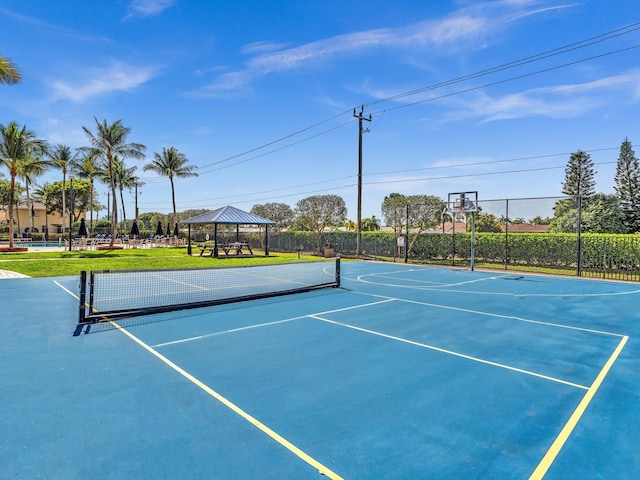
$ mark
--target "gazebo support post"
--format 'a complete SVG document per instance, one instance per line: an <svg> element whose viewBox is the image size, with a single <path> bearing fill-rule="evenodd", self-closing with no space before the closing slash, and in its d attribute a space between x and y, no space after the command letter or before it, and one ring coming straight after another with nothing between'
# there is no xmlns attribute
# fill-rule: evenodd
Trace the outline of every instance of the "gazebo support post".
<svg viewBox="0 0 640 480"><path fill-rule="evenodd" d="M269 235L268 237L268 232L269 224L265 225L265 256L269 256L269 245L268 241Z"/></svg>
<svg viewBox="0 0 640 480"><path fill-rule="evenodd" d="M188 224L188 252L187 250L188 255L190 255L192 254L191 235L191 224Z"/></svg>
<svg viewBox="0 0 640 480"><path fill-rule="evenodd" d="M218 258L218 249L217 234L218 224L216 223L214 223L214 245L213 256L216 258Z"/></svg>

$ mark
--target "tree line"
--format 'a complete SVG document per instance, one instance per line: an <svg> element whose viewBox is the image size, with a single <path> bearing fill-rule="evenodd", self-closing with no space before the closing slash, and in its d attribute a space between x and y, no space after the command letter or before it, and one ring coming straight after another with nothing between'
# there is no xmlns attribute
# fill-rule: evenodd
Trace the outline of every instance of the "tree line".
<svg viewBox="0 0 640 480"><path fill-rule="evenodd" d="M139 160L145 158L146 145L127 141L132 129L123 125L121 120L111 123L95 120L95 130L83 126L82 130L87 135L87 144L74 149L64 144L50 145L25 126L12 121L6 125L0 123L0 167L5 167L9 174L9 180L0 181L0 207L8 209L10 247L12 247L15 218L15 206L23 200L32 207L33 200L42 201L47 207L49 213L57 211L64 217L75 221L79 212L90 212L90 228L93 228L93 213L101 207L94 188L95 180L108 184L110 191L110 230L112 243L116 237L120 205L123 221L127 218L123 192L143 184L136 174L137 165L127 166L127 160ZM172 146L154 153L153 160L143 166L143 171L150 171L168 178L170 182L174 225L178 221L175 198L175 179L197 175L195 166L189 165L185 155ZM50 169L58 169L62 175L62 182L37 186L34 181ZM67 197L71 192L73 186L73 206ZM31 232L33 229L33 219L31 215Z"/></svg>
<svg viewBox="0 0 640 480"><path fill-rule="evenodd" d="M498 217L479 208L475 221L476 231L500 232L505 224L517 224L548 225L551 233L576 233L580 215L581 231L593 233L640 233L640 165L629 139L625 138L621 145L615 175L615 194L595 193L595 171L591 156L586 152L579 150L571 154L567 163L561 192L568 198L559 201L555 204L553 217L537 216L529 220ZM355 223L346 219L346 209L341 198L334 195L319 195L300 200L294 208L282 203L270 203L254 206L250 212L275 221L278 229L322 232L332 228L344 227L348 230L356 230ZM380 230L382 223L397 233L401 233L408 227L418 234L441 224L446 202L435 195L407 195L392 193L385 197L381 205L382 221L373 216L362 221L361 231Z"/></svg>

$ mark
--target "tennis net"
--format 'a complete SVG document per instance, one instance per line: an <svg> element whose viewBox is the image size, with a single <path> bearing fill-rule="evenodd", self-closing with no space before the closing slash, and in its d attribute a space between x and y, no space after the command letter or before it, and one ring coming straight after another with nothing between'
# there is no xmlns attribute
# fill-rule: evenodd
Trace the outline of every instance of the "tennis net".
<svg viewBox="0 0 640 480"><path fill-rule="evenodd" d="M125 318L235 302L309 291L318 288L340 287L340 258L330 261L304 262L253 266L193 269L117 270L82 271L80 277L80 290L79 321L74 335L79 335L85 325Z"/></svg>

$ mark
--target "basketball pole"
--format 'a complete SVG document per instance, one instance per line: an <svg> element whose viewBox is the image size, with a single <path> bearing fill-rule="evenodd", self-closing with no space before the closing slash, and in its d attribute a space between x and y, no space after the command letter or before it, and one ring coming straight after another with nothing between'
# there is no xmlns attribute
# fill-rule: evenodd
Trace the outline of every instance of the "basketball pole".
<svg viewBox="0 0 640 480"><path fill-rule="evenodd" d="M475 212L471 212L471 238L470 267L471 271L474 271L475 261Z"/></svg>

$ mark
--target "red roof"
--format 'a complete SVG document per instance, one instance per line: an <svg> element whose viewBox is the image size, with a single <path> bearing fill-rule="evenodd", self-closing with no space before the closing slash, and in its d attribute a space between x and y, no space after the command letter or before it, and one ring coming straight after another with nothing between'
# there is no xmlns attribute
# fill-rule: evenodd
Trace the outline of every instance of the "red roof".
<svg viewBox="0 0 640 480"><path fill-rule="evenodd" d="M508 233L549 233L549 225L543 225L521 224L508 225ZM500 225L501 229L504 233L506 229L505 225Z"/></svg>

